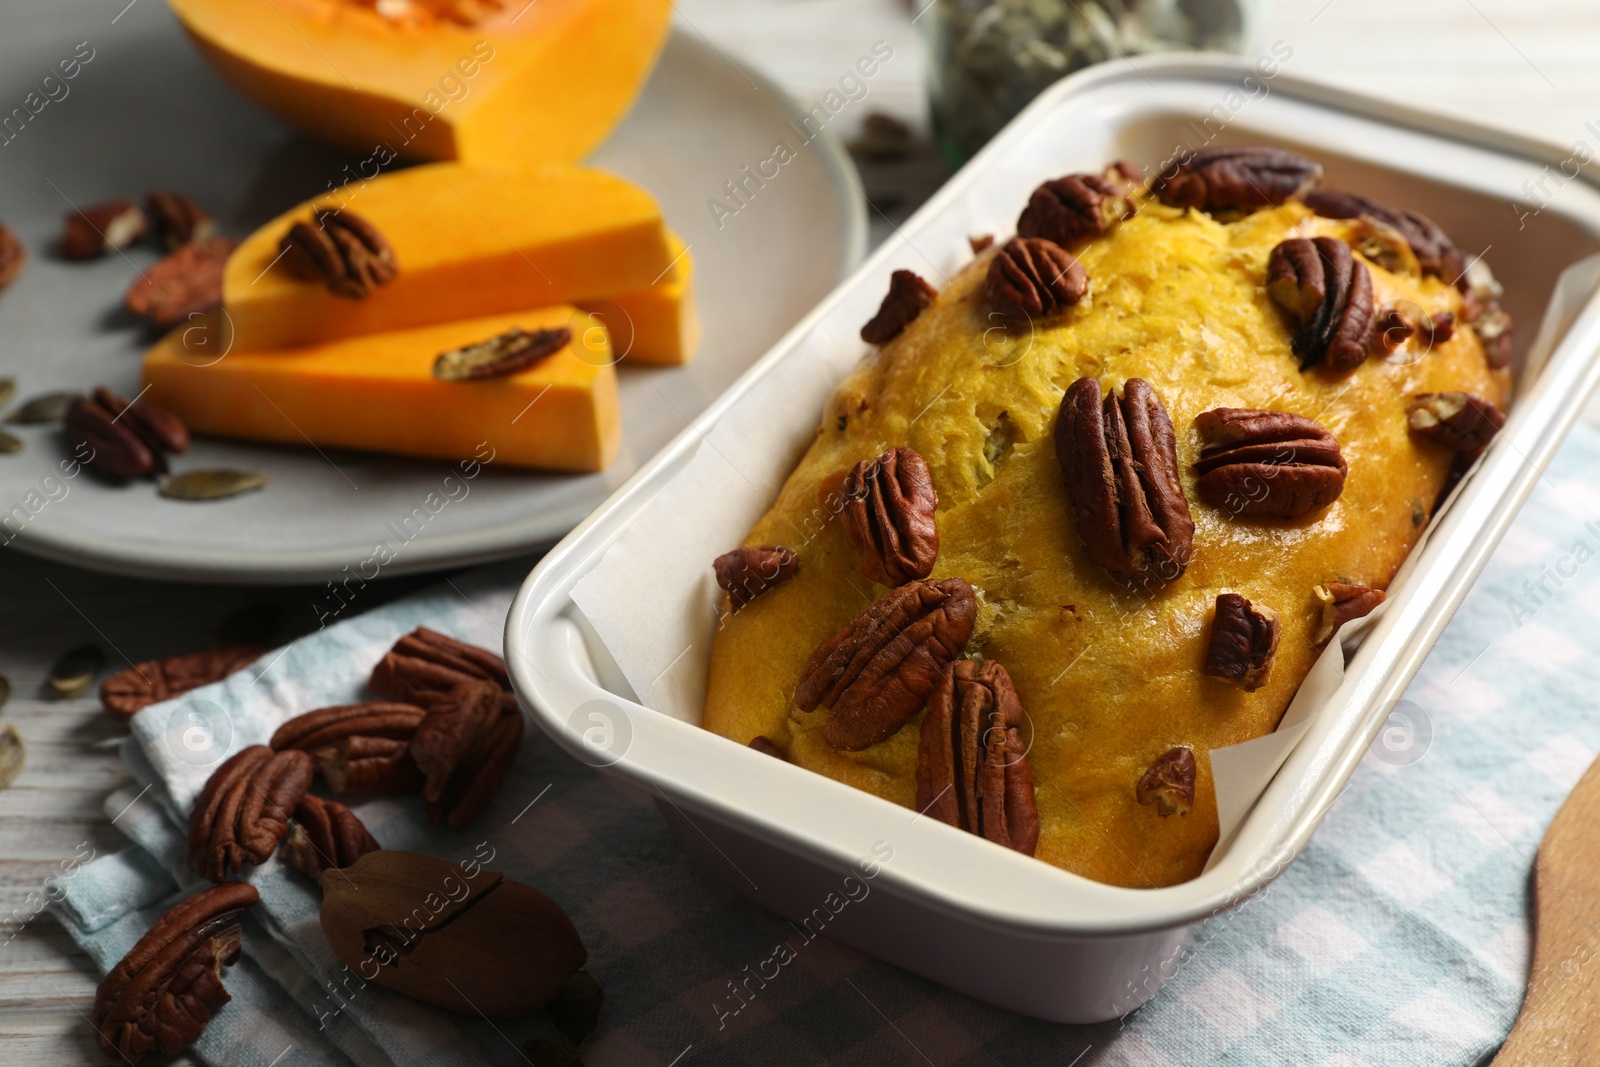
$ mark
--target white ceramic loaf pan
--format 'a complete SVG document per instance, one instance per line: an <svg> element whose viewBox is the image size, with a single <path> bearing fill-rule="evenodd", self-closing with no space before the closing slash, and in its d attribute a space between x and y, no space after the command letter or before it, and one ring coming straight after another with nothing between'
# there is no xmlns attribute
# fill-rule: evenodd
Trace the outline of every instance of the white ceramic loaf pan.
<svg viewBox="0 0 1600 1067"><path fill-rule="evenodd" d="M1185 145L1274 142L1323 162L1328 183L1428 213L1472 256L1486 249L1518 327L1519 369L1561 270L1600 250L1600 194L1586 172L1568 181L1537 216L1512 206L1545 164L1556 170L1568 152L1459 121L1321 87L1281 69L1270 79L1250 61L1180 56L1099 67L1073 76L1044 94L698 419L544 558L524 584L507 620L507 656L515 686L557 744L651 793L685 847L716 877L771 910L876 956L976 997L1043 1020L1086 1023L1124 1014L1152 996L1170 971L1190 925L1247 900L1298 855L1459 603L1600 378L1600 308L1591 294L1535 369L1521 376L1509 422L1417 554L1296 749L1201 878L1154 891L1114 888L1080 878L703 731L682 711L676 718L641 704L571 594L646 505L669 503L677 522L697 523L710 493L753 493L738 477L718 485L675 478L699 449L713 448L757 485L778 484L808 442L825 398L846 368L865 351L855 332L877 307L893 268L949 270L969 258L968 235L991 232L1004 239L1037 182L1125 157L1154 166ZM711 558L738 542L770 500L764 487L734 520L707 521L698 542L664 562L624 605L644 627L705 615L673 670L703 686L714 619L707 607ZM752 422L785 421L797 430L781 447L749 448L737 431ZM784 380L782 392L757 387L774 375Z"/></svg>

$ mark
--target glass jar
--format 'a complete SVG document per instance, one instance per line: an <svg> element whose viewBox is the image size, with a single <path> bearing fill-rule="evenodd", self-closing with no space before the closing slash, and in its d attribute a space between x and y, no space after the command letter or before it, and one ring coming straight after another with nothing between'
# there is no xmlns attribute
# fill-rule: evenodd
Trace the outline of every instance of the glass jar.
<svg viewBox="0 0 1600 1067"><path fill-rule="evenodd" d="M1239 52L1251 46L1264 20L1270 0L931 0L931 8L923 18L928 48L928 77L933 130L942 152L954 166L964 162L1038 94L1061 77L1103 60L1163 51L1200 50Z"/></svg>

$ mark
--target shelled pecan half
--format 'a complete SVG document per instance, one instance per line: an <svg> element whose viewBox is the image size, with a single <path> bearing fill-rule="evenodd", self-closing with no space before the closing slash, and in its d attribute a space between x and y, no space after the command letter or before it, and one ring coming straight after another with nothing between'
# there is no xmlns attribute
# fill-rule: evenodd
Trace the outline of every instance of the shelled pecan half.
<svg viewBox="0 0 1600 1067"><path fill-rule="evenodd" d="M304 751L288 750L275 753L264 744L246 747L216 769L195 801L189 819L187 856L189 867L209 881L221 883L233 871L263 862L270 857L285 834L290 817L311 784L314 772L312 760Z"/></svg>
<svg viewBox="0 0 1600 1067"><path fill-rule="evenodd" d="M992 310L1013 325L1025 323L1079 303L1088 292L1088 278L1082 264L1059 245L1043 238L1017 237L1007 242L990 262L986 278L986 295Z"/></svg>
<svg viewBox="0 0 1600 1067"><path fill-rule="evenodd" d="M940 545L936 519L937 497L926 462L916 450L894 446L872 460L862 460L846 475L842 490L846 500L841 516L844 537L859 559L862 572L869 580L891 587L928 576L937 560Z"/></svg>
<svg viewBox="0 0 1600 1067"><path fill-rule="evenodd" d="M1186 815L1192 810L1196 790L1197 764L1192 750L1186 747L1175 747L1160 756L1142 776L1136 787L1136 798L1141 805L1155 804L1159 815L1163 817L1175 814Z"/></svg>
<svg viewBox="0 0 1600 1067"><path fill-rule="evenodd" d="M1237 593L1222 593L1216 599L1204 671L1205 675L1230 682L1246 692L1253 692L1265 683L1278 643L1281 626L1276 612L1264 606L1259 606Z"/></svg>
<svg viewBox="0 0 1600 1067"><path fill-rule="evenodd" d="M471 822L488 806L517 753L523 734L523 718L514 701L508 704L495 686L485 681L466 681L432 703L410 743L410 756L424 776L423 795L428 804L430 821L436 821L442 816L449 827L457 830Z"/></svg>
<svg viewBox="0 0 1600 1067"><path fill-rule="evenodd" d="M144 237L149 231L149 223L143 211L129 199L118 199L90 205L66 215L57 250L64 259L76 261L94 259L130 246Z"/></svg>
<svg viewBox="0 0 1600 1067"><path fill-rule="evenodd" d="M1408 406L1408 425L1413 432L1451 448L1470 457L1475 457L1484 449L1503 426L1506 419L1505 413L1491 401L1467 392L1424 393L1415 395Z"/></svg>
<svg viewBox="0 0 1600 1067"><path fill-rule="evenodd" d="M223 281L226 262L239 243L227 237L213 237L183 244L135 280L124 294L124 305L130 313L143 319L155 330L164 332L195 317L221 307L223 300Z"/></svg>
<svg viewBox="0 0 1600 1067"><path fill-rule="evenodd" d="M168 1057L184 1050L203 1032L215 1011L231 999L222 983L222 968L238 958L242 937L240 916L260 899L254 887L241 882L225 882L196 893L168 910L98 985L90 1020L102 1050L132 1065L153 1053Z"/></svg>
<svg viewBox="0 0 1600 1067"><path fill-rule="evenodd" d="M480 680L494 683L510 697L511 686L503 658L492 652L425 627L420 627L398 640L374 668L368 684L370 689L378 695L424 707L465 681Z"/></svg>
<svg viewBox="0 0 1600 1067"><path fill-rule="evenodd" d="M1033 779L1020 729L1024 714L1010 676L1002 665L991 659L980 664L962 658L949 665L930 697L921 732L916 779L916 808L945 823L1032 856L1040 833Z"/></svg>
<svg viewBox="0 0 1600 1067"><path fill-rule="evenodd" d="M1360 195L1328 188L1316 188L1306 193L1302 199L1319 216L1341 220L1366 218L1391 229L1407 242L1423 274L1441 277L1454 285L1465 271L1465 259L1448 235L1428 217L1413 211L1394 208Z"/></svg>
<svg viewBox="0 0 1600 1067"><path fill-rule="evenodd" d="M314 212L312 221L298 221L292 225L279 244L287 269L304 280L324 282L333 294L349 299L362 299L397 275L398 267L392 247L370 222L347 210L320 208Z"/></svg>
<svg viewBox="0 0 1600 1067"><path fill-rule="evenodd" d="M555 355L572 342L571 327L563 327L526 331L517 326L491 338L440 353L435 359L432 370L433 378L450 381L474 381L520 373Z"/></svg>
<svg viewBox="0 0 1600 1067"><path fill-rule="evenodd" d="M347 867L364 855L381 847L355 813L341 803L307 794L299 803L283 844L285 861L314 880L325 869Z"/></svg>
<svg viewBox="0 0 1600 1067"><path fill-rule="evenodd" d="M747 747L764 754L787 762L787 757L783 750L768 738L762 735L758 735L749 742Z"/></svg>
<svg viewBox="0 0 1600 1067"><path fill-rule="evenodd" d="M1261 207L1274 206L1305 194L1322 176L1321 166L1287 150L1265 146L1213 147L1184 152L1166 164L1152 184L1151 190L1165 205L1209 211L1228 210L1252 211Z"/></svg>
<svg viewBox="0 0 1600 1067"><path fill-rule="evenodd" d="M185 195L168 191L149 191L145 198L145 209L163 249L170 253L191 242L204 242L216 236L216 224L211 215L193 199Z"/></svg>
<svg viewBox="0 0 1600 1067"><path fill-rule="evenodd" d="M1356 584L1330 581L1313 589L1314 594L1321 605L1321 619L1313 640L1319 647L1326 644L1344 624L1366 616L1385 600L1385 591Z"/></svg>
<svg viewBox="0 0 1600 1067"><path fill-rule="evenodd" d="M319 773L335 793L400 793L419 787L423 777L408 754L409 744L426 715L425 709L406 703L374 701L318 709L295 717L278 728L269 743L275 751L298 750L310 753Z"/></svg>
<svg viewBox="0 0 1600 1067"><path fill-rule="evenodd" d="M874 317L861 327L860 338L868 344L882 345L896 337L929 306L933 303L937 296L937 289L913 271L901 269L892 272L889 289Z"/></svg>
<svg viewBox="0 0 1600 1067"><path fill-rule="evenodd" d="M1366 360L1371 345L1376 317L1371 276L1365 265L1354 258L1348 245L1331 237L1292 238L1278 244L1269 256L1266 286L1270 298L1287 312L1296 327L1291 346L1303 370L1319 363L1338 373L1350 371Z"/></svg>
<svg viewBox="0 0 1600 1067"><path fill-rule="evenodd" d="M199 652L143 662L109 677L102 683L99 695L104 711L114 719L126 721L143 708L222 679L251 664L268 650L267 645L235 644Z"/></svg>
<svg viewBox="0 0 1600 1067"><path fill-rule="evenodd" d="M1017 221L1017 236L1043 238L1069 249L1079 243L1106 233L1134 213L1134 191L1143 185L1142 176L1134 177L1122 166L1115 165L1100 174L1080 173L1046 181L1035 189Z"/></svg>
<svg viewBox="0 0 1600 1067"><path fill-rule="evenodd" d="M1481 343L1489 366L1498 369L1509 365L1512 357L1512 338L1514 326L1512 318L1499 303L1497 298L1469 304L1471 312L1469 320Z"/></svg>
<svg viewBox="0 0 1600 1067"><path fill-rule="evenodd" d="M803 713L823 707L831 710L823 732L825 741L835 749L850 751L866 748L891 736L920 710L948 664L955 659L970 636L976 620L976 599L971 587L961 578L913 581L892 590L817 648L803 669L794 696L795 709Z"/></svg>
<svg viewBox="0 0 1600 1067"><path fill-rule="evenodd" d="M90 396L76 398L68 409L64 421L66 443L79 455L86 446L92 453L89 465L113 478L131 478L163 473L167 470L165 454L186 452L190 442L188 430L176 416L148 400L131 403L103 386L96 388Z"/></svg>
<svg viewBox="0 0 1600 1067"><path fill-rule="evenodd" d="M762 594L794 577L801 567L798 557L791 549L776 545L737 548L719 556L713 562L713 569L719 586L727 592L733 614Z"/></svg>
<svg viewBox="0 0 1600 1067"><path fill-rule="evenodd" d="M1167 582L1181 576L1191 556L1194 525L1178 476L1175 435L1167 409L1148 382L1138 378L1127 379L1121 399L1113 389L1102 398L1098 380L1087 376L1076 381L1064 393L1055 425L1055 450L1088 559L1115 575L1129 577L1146 572Z"/></svg>
<svg viewBox="0 0 1600 1067"><path fill-rule="evenodd" d="M423 780L421 772L411 758L409 741L364 735L355 735L315 749L310 753L322 778L336 794L353 793L388 794L406 793L420 788Z"/></svg>
<svg viewBox="0 0 1600 1067"><path fill-rule="evenodd" d="M1197 415L1196 424L1205 443L1194 469L1199 476L1197 486L1202 499L1213 506L1237 516L1294 519L1333 502L1342 493L1347 467L1335 438L1312 419L1288 412L1220 408Z"/></svg>

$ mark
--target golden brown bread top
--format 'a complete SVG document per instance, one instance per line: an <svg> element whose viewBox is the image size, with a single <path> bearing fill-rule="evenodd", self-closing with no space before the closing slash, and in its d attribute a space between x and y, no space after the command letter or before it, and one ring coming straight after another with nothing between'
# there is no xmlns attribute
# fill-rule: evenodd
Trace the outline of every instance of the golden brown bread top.
<svg viewBox="0 0 1600 1067"><path fill-rule="evenodd" d="M1354 223L1318 218L1297 201L1222 223L1207 215L1141 200L1138 214L1077 251L1090 283L1084 301L1026 330L1004 330L991 320L983 289L992 247L945 283L935 302L837 387L808 451L744 544L785 546L799 555L799 572L726 619L713 650L703 725L743 744L764 734L795 763L909 807L914 801L920 715L882 743L851 753L823 743L824 711L790 721L795 685L811 652L887 591L866 578L836 519L842 480L853 465L898 445L924 456L938 497L939 552L932 578L963 577L977 590L978 618L965 654L999 660L1008 670L1032 727L1031 761L1041 825L1037 857L1090 878L1125 886L1165 886L1197 876L1217 838L1217 818L1206 753L1273 730L1317 653L1312 641L1321 609L1312 588L1330 580L1384 588L1422 531L1452 462L1452 452L1408 431L1406 408L1414 393L1466 391L1504 405L1510 373L1489 368L1474 330L1463 328L1418 359L1368 359L1348 375L1298 367L1284 315L1265 292L1267 262L1272 249L1289 236L1348 236ZM1195 524L1192 559L1182 577L1158 591L1130 592L1088 560L1064 487L1051 433L1065 389L1084 375L1120 392L1130 376L1148 380L1167 408L1176 432L1179 473ZM1202 448L1195 417L1217 407L1276 409L1309 416L1335 436L1349 469L1342 496L1301 520L1278 521L1230 516L1200 500L1192 467ZM1214 604L1227 591L1277 611L1283 631L1265 684L1251 693L1201 674ZM1136 785L1154 761L1174 746L1192 747L1199 765L1192 813L1164 818L1135 798ZM1391 272L1368 262L1377 307L1401 300L1463 320L1462 296L1444 279Z"/></svg>

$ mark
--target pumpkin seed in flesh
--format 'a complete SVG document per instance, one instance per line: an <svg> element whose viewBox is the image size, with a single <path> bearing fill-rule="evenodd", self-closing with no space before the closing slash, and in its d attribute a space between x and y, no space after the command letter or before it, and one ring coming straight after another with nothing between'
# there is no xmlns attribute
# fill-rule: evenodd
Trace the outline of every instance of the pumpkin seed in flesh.
<svg viewBox="0 0 1600 1067"><path fill-rule="evenodd" d="M159 493L166 498L189 501L206 501L224 499L259 489L268 484L269 478L260 472L220 468L194 470L161 478Z"/></svg>
<svg viewBox="0 0 1600 1067"><path fill-rule="evenodd" d="M49 673L48 682L53 691L64 698L76 697L89 689L105 665L105 655L97 646L85 645L66 653L55 662Z"/></svg>
<svg viewBox="0 0 1600 1067"><path fill-rule="evenodd" d="M35 425L56 422L64 418L68 409L81 394L70 392L54 392L40 395L32 398L7 416L5 422L18 425Z"/></svg>
<svg viewBox="0 0 1600 1067"><path fill-rule="evenodd" d="M26 756L26 749L14 726L9 723L0 728L0 789L8 788L16 779L24 767Z"/></svg>

